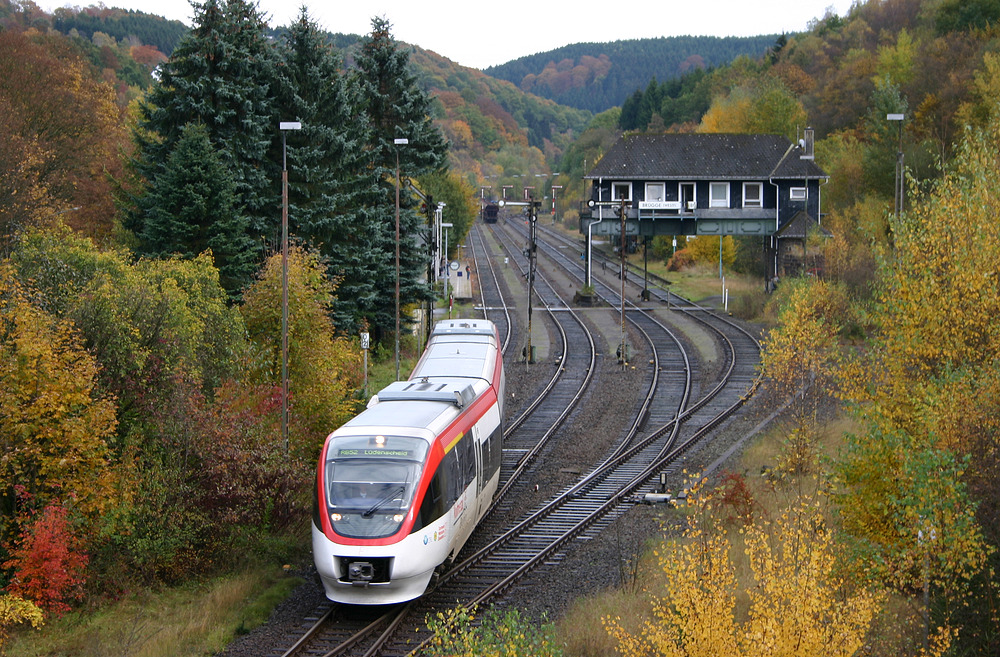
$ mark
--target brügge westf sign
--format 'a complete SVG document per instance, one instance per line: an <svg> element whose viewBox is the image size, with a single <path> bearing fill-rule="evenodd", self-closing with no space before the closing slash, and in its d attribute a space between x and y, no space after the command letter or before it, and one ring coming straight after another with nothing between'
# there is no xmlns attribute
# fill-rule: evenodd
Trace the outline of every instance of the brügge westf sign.
<svg viewBox="0 0 1000 657"><path fill-rule="evenodd" d="M639 201L638 206L640 210L680 210L682 206L680 201Z"/></svg>

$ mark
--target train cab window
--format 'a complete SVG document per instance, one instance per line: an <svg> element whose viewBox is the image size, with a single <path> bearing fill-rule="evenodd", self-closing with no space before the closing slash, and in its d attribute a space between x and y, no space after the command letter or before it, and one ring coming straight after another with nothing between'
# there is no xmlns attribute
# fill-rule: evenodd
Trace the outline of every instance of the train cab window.
<svg viewBox="0 0 1000 657"><path fill-rule="evenodd" d="M428 448L428 442L417 438L394 436L338 436L331 440L326 453L325 476L327 511L334 529L340 535L358 538L375 538L393 535L398 530L412 502Z"/></svg>

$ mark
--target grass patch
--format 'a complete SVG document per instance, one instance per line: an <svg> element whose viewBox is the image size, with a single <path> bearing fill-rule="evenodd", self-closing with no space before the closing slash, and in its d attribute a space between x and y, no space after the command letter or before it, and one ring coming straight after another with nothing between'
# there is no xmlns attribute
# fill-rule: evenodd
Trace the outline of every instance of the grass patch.
<svg viewBox="0 0 1000 657"><path fill-rule="evenodd" d="M274 565L250 569L241 573L155 592L141 592L96 611L77 611L58 619L49 620L39 631L21 631L15 635L6 652L10 657L70 655L81 657L98 657L106 655L129 655L135 657L180 657L213 654L223 649L238 635L249 631L265 622L276 605L304 580L286 573Z"/></svg>

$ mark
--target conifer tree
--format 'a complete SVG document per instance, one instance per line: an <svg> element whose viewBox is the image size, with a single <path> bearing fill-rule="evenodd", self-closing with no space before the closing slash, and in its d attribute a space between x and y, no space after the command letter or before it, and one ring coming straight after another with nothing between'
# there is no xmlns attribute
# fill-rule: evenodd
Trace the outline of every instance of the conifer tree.
<svg viewBox="0 0 1000 657"><path fill-rule="evenodd" d="M204 4L195 5L195 26L162 67L160 77L141 106L136 138L139 148L138 171L148 180L154 183L181 137L184 126L197 121L204 125L224 167L230 171L235 187L237 209L248 218L250 236L275 236L278 230L278 200L275 196L277 163L270 162L267 155L276 128L271 94L275 73L273 49L265 37L266 24L255 5L242 0L206 0ZM130 227L141 233L147 217L138 211L131 219Z"/></svg>
<svg viewBox="0 0 1000 657"><path fill-rule="evenodd" d="M366 147L370 132L365 115L358 112L358 96L355 82L343 75L341 58L304 8L277 49L280 64L279 119L301 121L301 130L287 133L290 232L320 253L326 263L330 278L338 281L338 299L330 309L340 332L355 333L362 318L373 316L379 299L386 291L377 287L379 269L385 267L385 255L376 249L379 242L378 227L370 207L386 202L378 193L377 179L367 163ZM282 156L276 152L275 162Z"/></svg>
<svg viewBox="0 0 1000 657"><path fill-rule="evenodd" d="M356 60L357 68L356 77L361 97L361 110L367 117L373 131L369 151L370 165L381 184L383 200L374 205L372 218L379 231L373 238L373 247L379 252L382 265L374 282L376 289L393 290L395 285L395 182L397 155L401 178L415 177L439 169L445 162L446 142L429 115L430 103L428 96L418 88L415 76L408 70L409 53L398 48L385 18L373 18L371 34L366 37ZM402 305L427 300L430 289L420 279L426 267L428 232L424 219L408 207L413 202L405 190L401 193L400 230L400 296ZM379 300L372 323L379 339L395 325L394 297L384 294ZM396 138L407 138L408 144L399 146L393 145Z"/></svg>
<svg viewBox="0 0 1000 657"><path fill-rule="evenodd" d="M252 242L246 232L246 220L235 208L234 184L227 169L220 161L203 124L193 123L184 127L179 140L141 203L146 220L138 236L140 253L163 258L175 255L192 258L210 249L220 274L220 283L233 297L249 283L253 275Z"/></svg>

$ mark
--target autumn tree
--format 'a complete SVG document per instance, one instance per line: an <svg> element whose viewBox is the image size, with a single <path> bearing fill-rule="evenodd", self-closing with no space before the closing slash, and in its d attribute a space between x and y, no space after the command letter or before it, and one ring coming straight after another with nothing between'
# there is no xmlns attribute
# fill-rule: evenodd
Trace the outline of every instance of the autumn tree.
<svg viewBox="0 0 1000 657"><path fill-rule="evenodd" d="M0 542L8 546L31 512L54 502L71 501L81 514L93 518L108 507L114 490L115 474L109 467L110 459L108 444L116 429L115 407L112 401L97 391L98 363L85 349L78 333L69 322L56 318L32 305L28 291L19 284L16 270L8 264L0 265L0 287L3 311L0 315L0 440L4 457L0 462Z"/></svg>
<svg viewBox="0 0 1000 657"><path fill-rule="evenodd" d="M6 594L0 594L0 651L2 651L9 638L11 629L15 624L30 624L32 628L39 629L44 623L44 615L41 609L32 602L14 595Z"/></svg>
<svg viewBox="0 0 1000 657"><path fill-rule="evenodd" d="M60 614L71 610L69 602L82 599L88 555L83 550L83 540L74 532L67 507L59 504L50 504L33 516L23 531L18 543L11 552L11 558L2 566L13 571L12 581L7 586L8 593L28 600L51 613Z"/></svg>
<svg viewBox="0 0 1000 657"><path fill-rule="evenodd" d="M710 498L698 500L683 539L664 548L659 561L670 582L654 604L655 621L648 621L638 634L628 633L617 618L604 619L608 630L618 640L620 655L678 655L724 657L839 655L847 657L858 652L881 605L882 595L875 589L849 582L837 574L834 536L814 499L802 498L772 519L758 519L738 533L713 519ZM749 581L742 585L731 553L742 547L749 563ZM739 597L748 599L748 611L738 612Z"/></svg>
<svg viewBox="0 0 1000 657"><path fill-rule="evenodd" d="M791 138L795 137L799 129L806 125L806 115L802 104L780 79L761 75L758 80L742 84L731 89L727 94L717 97L702 118L698 131L703 132L778 134Z"/></svg>
<svg viewBox="0 0 1000 657"><path fill-rule="evenodd" d="M833 392L841 356L840 336L842 328L849 323L849 303L842 286L818 278L784 282L778 293L781 303L778 320L779 324L762 342L762 369L766 380L765 393L774 398L775 404L788 404L793 422L784 445L784 453L777 469L793 473L810 470L814 466L817 411L821 402L830 398Z"/></svg>
<svg viewBox="0 0 1000 657"><path fill-rule="evenodd" d="M325 437L356 410L354 393L360 386L361 373L358 353L347 338L337 337L328 313L336 292L316 254L294 246L289 253L288 333L289 435L292 452L307 459L314 458ZM281 386L281 370L282 256L278 254L269 258L257 281L247 292L240 308L252 346L252 356L245 365L244 379L251 384Z"/></svg>
<svg viewBox="0 0 1000 657"><path fill-rule="evenodd" d="M0 140L5 144L0 173L5 182L0 193L0 220L4 221L3 232L9 234L22 227L39 224L41 210L66 211L63 217L68 224L92 236L106 237L110 232L115 211L112 180L122 176L121 153L128 143L111 86L98 80L64 39L3 30L0 34Z"/></svg>
<svg viewBox="0 0 1000 657"><path fill-rule="evenodd" d="M145 260L134 262L126 251L101 251L90 241L60 229L29 233L14 258L20 276L31 281L37 301L70 320L80 329L84 342L102 365L98 378L102 387L116 397L119 419L125 424L125 435L151 410L163 408L175 384L191 380L195 389L210 391L234 373L240 355L244 329L238 312L227 305L228 298L219 281L219 273L207 253L191 259Z"/></svg>
<svg viewBox="0 0 1000 657"><path fill-rule="evenodd" d="M988 531L995 546L998 499L996 486L986 484L997 470L998 436L994 419L998 385L996 364L1000 358L1000 331L995 320L1000 308L1000 284L993 272L1000 271L1000 253L994 219L1000 203L1000 179L994 158L1000 134L992 125L987 131L970 130L945 177L912 198L907 211L891 223L895 249L881 253L878 304L871 316L876 322L876 336L861 357L844 369L842 379L846 394L864 414L870 428L850 444L840 468L849 486L842 508L845 527L894 572L909 573L911 579L928 546L915 539L918 531L948 538L935 544L930 581L933 596L955 602L939 612L947 617L966 608L960 604L994 550L984 543L983 532ZM957 639L964 642L966 634L983 636L997 614L987 603L976 620L965 614L967 626ZM932 477L935 493L924 490L924 476ZM985 586L986 599L995 596L995 587ZM974 522L969 515L979 509L984 513Z"/></svg>

